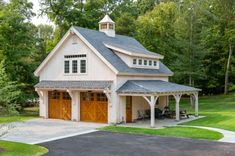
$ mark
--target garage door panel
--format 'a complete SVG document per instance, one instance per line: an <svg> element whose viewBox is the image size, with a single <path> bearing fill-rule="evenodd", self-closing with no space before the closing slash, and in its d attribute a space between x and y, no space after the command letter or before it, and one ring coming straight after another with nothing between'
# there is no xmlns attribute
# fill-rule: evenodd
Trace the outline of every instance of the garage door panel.
<svg viewBox="0 0 235 156"><path fill-rule="evenodd" d="M98 122L107 122L107 112L108 114L107 107L107 103L105 102L98 102L96 108L96 114L97 118L96 116Z"/></svg>
<svg viewBox="0 0 235 156"><path fill-rule="evenodd" d="M71 120L71 101L70 96L69 98L66 92L51 91L53 92L49 92L48 106L48 110L49 118L60 119L67 120Z"/></svg>
<svg viewBox="0 0 235 156"><path fill-rule="evenodd" d="M91 94L88 92L86 93L81 93L81 121L99 122L106 123L107 123L107 117L108 111L107 106L107 102L105 98L103 98L104 100L105 101L101 101L102 100L100 95L102 95L104 97L103 93L92 93L92 95L88 95ZM98 99L99 101L97 101Z"/></svg>

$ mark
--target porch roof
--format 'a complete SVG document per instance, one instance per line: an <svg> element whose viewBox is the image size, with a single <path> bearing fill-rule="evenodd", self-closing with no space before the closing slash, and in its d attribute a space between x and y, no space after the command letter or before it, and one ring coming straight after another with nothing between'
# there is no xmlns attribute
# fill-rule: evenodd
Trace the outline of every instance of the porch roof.
<svg viewBox="0 0 235 156"><path fill-rule="evenodd" d="M39 83L35 85L35 88L42 89L83 89L87 90L92 89L102 90L110 87L112 83L112 81L40 81Z"/></svg>
<svg viewBox="0 0 235 156"><path fill-rule="evenodd" d="M201 91L201 89L196 88L178 84L164 81L160 80L128 80L127 82L120 87L117 91L118 94L160 94L179 93L191 93Z"/></svg>

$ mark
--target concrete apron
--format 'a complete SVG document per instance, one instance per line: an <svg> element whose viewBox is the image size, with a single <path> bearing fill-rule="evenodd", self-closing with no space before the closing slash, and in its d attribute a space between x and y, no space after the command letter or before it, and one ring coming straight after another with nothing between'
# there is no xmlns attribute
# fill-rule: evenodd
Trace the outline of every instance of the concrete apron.
<svg viewBox="0 0 235 156"><path fill-rule="evenodd" d="M97 131L96 129L107 125L107 124L94 123L80 122L67 121L52 119L34 119L29 121L21 122L15 122L7 124L5 125L9 127L10 127L7 132L2 136L0 136L1 141L2 140L19 142L31 144L37 144L41 143L60 139L74 136L79 135L90 133Z"/></svg>

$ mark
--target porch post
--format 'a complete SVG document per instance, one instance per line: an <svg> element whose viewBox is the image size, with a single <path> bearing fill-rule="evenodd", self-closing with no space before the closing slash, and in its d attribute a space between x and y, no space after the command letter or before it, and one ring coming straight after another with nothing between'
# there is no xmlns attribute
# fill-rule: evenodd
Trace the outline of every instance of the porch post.
<svg viewBox="0 0 235 156"><path fill-rule="evenodd" d="M48 92L43 90L40 90L36 88L35 90L39 96L39 116L44 118L48 118Z"/></svg>
<svg viewBox="0 0 235 156"><path fill-rule="evenodd" d="M75 91L67 90L67 91L71 98L71 105L72 109L71 114L71 120L74 121L78 121L78 102L77 98L78 100L77 92Z"/></svg>
<svg viewBox="0 0 235 156"><path fill-rule="evenodd" d="M151 117L151 122L150 127L153 128L155 127L155 104L159 96L152 96L154 95L150 96L150 99L145 96L143 96L149 104L150 105Z"/></svg>
<svg viewBox="0 0 235 156"><path fill-rule="evenodd" d="M176 109L175 107L176 115L176 121L180 121L180 113L179 104L182 94L177 94L173 95L175 99L176 103Z"/></svg>
<svg viewBox="0 0 235 156"><path fill-rule="evenodd" d="M199 114L198 113L198 93L194 93L195 101L195 115L197 118Z"/></svg>

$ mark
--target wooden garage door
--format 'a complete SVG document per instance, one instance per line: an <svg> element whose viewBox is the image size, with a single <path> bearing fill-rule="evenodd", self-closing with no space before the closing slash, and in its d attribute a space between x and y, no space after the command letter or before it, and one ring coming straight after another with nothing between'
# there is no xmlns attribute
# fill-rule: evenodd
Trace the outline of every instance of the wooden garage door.
<svg viewBox="0 0 235 156"><path fill-rule="evenodd" d="M48 97L49 97L48 101L49 105L48 110L49 118L60 119L67 120L71 120L71 99L68 93L67 92L63 92L54 91L50 92Z"/></svg>
<svg viewBox="0 0 235 156"><path fill-rule="evenodd" d="M81 121L95 122L106 123L107 123L108 119L108 102L106 95L103 93L102 93L84 92L82 93L81 94L81 106L80 104Z"/></svg>

